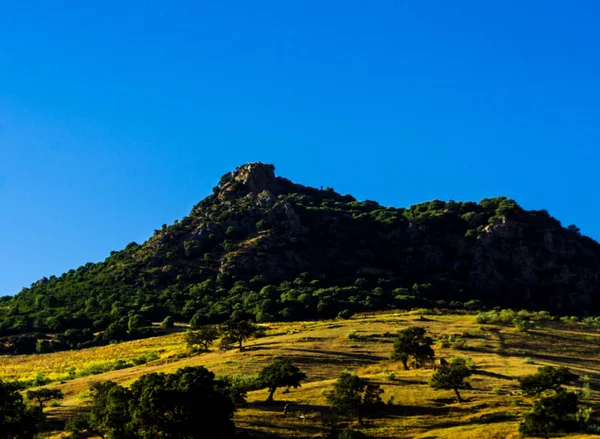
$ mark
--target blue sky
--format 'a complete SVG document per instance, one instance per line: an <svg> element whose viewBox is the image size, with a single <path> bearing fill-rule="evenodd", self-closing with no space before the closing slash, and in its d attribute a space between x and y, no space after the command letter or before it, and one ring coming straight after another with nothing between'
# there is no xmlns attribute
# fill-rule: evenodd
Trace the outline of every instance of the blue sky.
<svg viewBox="0 0 600 439"><path fill-rule="evenodd" d="M0 16L0 294L12 294L43 276L60 273L91 261L99 261L131 241L144 242L156 228L186 215L194 204L208 195L220 176L240 164L258 160L275 164L277 173L305 185L324 186L387 205L404 206L431 199L479 200L484 197L506 195L529 209L546 209L565 225L575 223L588 235L600 240L598 189L600 185L600 35L598 2L586 1L357 1L159 2L151 0L131 2L6 2Z"/></svg>

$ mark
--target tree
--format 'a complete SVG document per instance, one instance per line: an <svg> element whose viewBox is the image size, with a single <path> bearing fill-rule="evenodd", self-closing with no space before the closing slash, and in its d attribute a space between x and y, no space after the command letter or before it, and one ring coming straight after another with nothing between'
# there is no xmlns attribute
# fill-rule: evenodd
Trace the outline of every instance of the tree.
<svg viewBox="0 0 600 439"><path fill-rule="evenodd" d="M160 327L164 329L173 328L174 326L174 318L171 316L167 316L161 323Z"/></svg>
<svg viewBox="0 0 600 439"><path fill-rule="evenodd" d="M455 358L449 363L436 370L429 382L429 386L436 390L439 389L454 390L459 403L463 401L458 390L471 388L470 384L465 382L464 380L473 374L472 373L471 369L467 366L465 358Z"/></svg>
<svg viewBox="0 0 600 439"><path fill-rule="evenodd" d="M525 436L542 436L548 439L551 432L552 433L574 430L577 424L575 416L578 411L578 398L577 393L561 390L551 396L543 397L535 401L530 412L526 414L524 420L519 426L519 432Z"/></svg>
<svg viewBox="0 0 600 439"><path fill-rule="evenodd" d="M238 344L239 352L243 351L243 341L260 332L260 328L247 320L230 320L221 325L221 332L226 340Z"/></svg>
<svg viewBox="0 0 600 439"><path fill-rule="evenodd" d="M267 400L268 402L272 402L275 391L280 387L292 387L296 388L301 386L300 382L307 379L306 374L293 364L289 359L283 358L276 359L270 364L264 367L259 374L259 378L258 379L262 386L268 388L269 392Z"/></svg>
<svg viewBox="0 0 600 439"><path fill-rule="evenodd" d="M93 397L93 404L89 416L88 426L90 430L98 434L102 437L108 437L115 439L139 438L132 422L132 417L130 401L132 400L132 395L129 389L123 388L116 383L111 381L93 383L90 389Z"/></svg>
<svg viewBox="0 0 600 439"><path fill-rule="evenodd" d="M38 390L27 390L26 395L27 399L31 401L35 401L39 404L40 410L44 410L44 404L52 400L64 399L63 391L56 389L43 388Z"/></svg>
<svg viewBox="0 0 600 439"><path fill-rule="evenodd" d="M34 411L27 408L17 386L11 383L6 383L0 380L0 439L29 439L33 438L36 432L36 425L41 420L39 411Z"/></svg>
<svg viewBox="0 0 600 439"><path fill-rule="evenodd" d="M356 416L360 425L362 425L364 416L372 411L376 407L382 404L381 395L383 392L379 385L369 382L365 379L361 378L354 374L343 372L334 385L334 389L326 394L326 399L334 408L351 415Z"/></svg>
<svg viewBox="0 0 600 439"><path fill-rule="evenodd" d="M520 378L519 381L522 389L526 394L533 395L540 394L547 390L551 390L558 392L565 389L561 386L571 383L578 379L578 375L574 374L565 366L556 367L550 366L543 366L538 368L537 373Z"/></svg>
<svg viewBox="0 0 600 439"><path fill-rule="evenodd" d="M235 434L233 419L234 405L229 396L227 384L214 378L214 374L203 367L185 367L170 375L155 373L143 376L131 385L134 411L133 417L139 430L139 435L144 439L164 437L187 439L197 438L199 429L211 432L211 437L218 439L232 438Z"/></svg>
<svg viewBox="0 0 600 439"><path fill-rule="evenodd" d="M197 350L196 346L201 346L202 351L208 351L210 346L219 336L219 332L215 326L207 325L195 331L187 331L185 335L185 340L189 348L193 350Z"/></svg>
<svg viewBox="0 0 600 439"><path fill-rule="evenodd" d="M129 318L128 323L128 328L130 331L134 331L150 324L142 315L138 314L134 314Z"/></svg>
<svg viewBox="0 0 600 439"><path fill-rule="evenodd" d="M133 383L129 390L111 382L96 384L93 388L94 403L92 407L88 424L90 428L104 437L115 439L145 439L164 438L193 439L198 437L199 431L209 431L214 439L232 439L235 434L233 419L234 406L229 386L226 382L214 379L214 374L203 367L185 367L173 374L153 373L143 376Z"/></svg>
<svg viewBox="0 0 600 439"><path fill-rule="evenodd" d="M407 371L409 369L408 361L412 356L419 367L425 360L433 360L434 356L434 352L431 346L434 343L431 337L425 336L425 328L412 326L400 331L398 337L394 343L394 348L391 357L392 360L400 360Z"/></svg>

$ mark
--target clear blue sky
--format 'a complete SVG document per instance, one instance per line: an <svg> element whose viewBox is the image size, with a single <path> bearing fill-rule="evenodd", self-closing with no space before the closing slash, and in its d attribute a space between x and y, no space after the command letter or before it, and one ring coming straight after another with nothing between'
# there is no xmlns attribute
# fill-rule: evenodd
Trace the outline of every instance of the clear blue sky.
<svg viewBox="0 0 600 439"><path fill-rule="evenodd" d="M99 261L131 241L144 242L157 227L186 215L194 204L207 195L222 174L245 162L259 160L275 164L278 174L307 185L324 186L387 205L404 206L431 199L475 200L499 194L514 198L527 209L546 209L565 225L576 223L586 235L600 239L600 25L600 6L595 1L297 1L160 2L150 1L4 2L0 17L0 294L12 294L43 276L60 273L91 261Z"/></svg>

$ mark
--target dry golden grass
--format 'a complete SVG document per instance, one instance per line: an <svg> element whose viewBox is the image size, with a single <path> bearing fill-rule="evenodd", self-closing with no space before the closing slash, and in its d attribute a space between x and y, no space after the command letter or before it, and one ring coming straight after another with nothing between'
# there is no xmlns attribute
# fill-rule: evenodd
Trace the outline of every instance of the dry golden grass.
<svg viewBox="0 0 600 439"><path fill-rule="evenodd" d="M171 372L180 367L202 365L219 375L256 373L276 355L290 357L308 376L310 380L300 388L286 393L278 391L275 396L281 405L265 405L266 390L251 392L248 398L249 404L236 413L236 423L239 427L257 430L287 438L311 437L324 431L318 413L327 409L324 393L343 370L354 371L381 384L384 390L383 399L394 403L378 418L368 420L365 433L377 438L477 438L516 438L518 424L532 401L520 395L516 378L534 372L542 364L565 365L577 373L590 376L593 389L598 387L600 376L600 354L597 350L600 331L580 325L561 323L523 333L516 332L513 328L476 324L473 316L457 315L427 315L423 318L412 313L362 314L349 320L268 324L267 336L247 342L247 351L211 352L177 360L165 358L186 351L182 335L177 334L81 351L0 359L0 377L20 378L42 371L50 376L61 374L66 366L88 362L132 358L148 352L160 353L161 359L145 365L76 379L52 387L61 388L67 397L59 406L47 409L53 421L62 421L83 408L90 401L84 398L91 383L100 380L113 380L126 385L147 372ZM410 325L424 326L436 339L443 335L464 334L461 350L435 346L436 355L444 357L461 356L471 358L477 367L470 381L474 389L462 392L466 402L460 404L455 401L453 391L433 391L426 384L433 371L426 369L404 371L398 363L388 360L392 347L392 338L384 337L385 332L391 333ZM282 410L284 402L291 402L291 413L283 417ZM591 402L597 404L600 394L594 389ZM591 435L571 435L570 438L591 438Z"/></svg>

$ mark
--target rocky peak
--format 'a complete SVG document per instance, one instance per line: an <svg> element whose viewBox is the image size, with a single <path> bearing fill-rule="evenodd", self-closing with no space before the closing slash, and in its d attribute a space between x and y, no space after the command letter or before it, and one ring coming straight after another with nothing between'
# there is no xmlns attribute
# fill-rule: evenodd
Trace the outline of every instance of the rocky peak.
<svg viewBox="0 0 600 439"><path fill-rule="evenodd" d="M257 194L266 191L277 193L278 185L275 175L275 169L274 165L260 162L254 162L239 166L232 174L230 181L223 185L221 189L220 198L228 198L231 196L243 196L249 194Z"/></svg>

